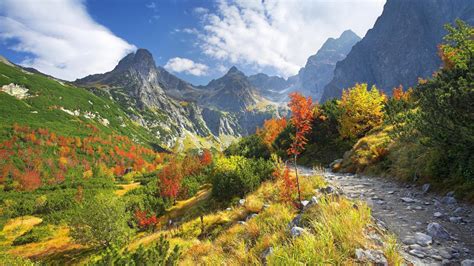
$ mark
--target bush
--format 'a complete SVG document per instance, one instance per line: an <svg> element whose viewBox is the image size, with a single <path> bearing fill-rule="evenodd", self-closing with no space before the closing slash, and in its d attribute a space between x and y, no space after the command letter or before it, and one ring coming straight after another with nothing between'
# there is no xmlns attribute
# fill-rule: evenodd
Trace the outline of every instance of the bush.
<svg viewBox="0 0 474 266"><path fill-rule="evenodd" d="M242 197L247 193L253 191L259 186L261 182L271 177L274 166L272 162L261 159L256 160L252 160L239 156L232 156L227 158L221 158L217 160L213 173L212 180L213 188L212 192L213 196L221 200L229 200L236 196Z"/></svg>
<svg viewBox="0 0 474 266"><path fill-rule="evenodd" d="M232 144L224 151L225 155L230 156L242 156L248 158L257 158L270 159L271 155L271 152L268 146L264 142L260 136L256 134L244 137L237 142Z"/></svg>
<svg viewBox="0 0 474 266"><path fill-rule="evenodd" d="M147 248L141 246L133 252L121 253L119 249L115 246L109 248L105 251L100 260L95 262L94 265L147 265L176 265L181 254L179 246L175 246L172 250L169 242L162 235L158 242Z"/></svg>
<svg viewBox="0 0 474 266"><path fill-rule="evenodd" d="M71 218L70 225L72 238L77 242L81 244L96 246L108 247L115 244L120 245L128 241L131 231L127 223L131 219L126 211L124 202L120 199L113 196L102 194L98 194L97 196L85 201Z"/></svg>
<svg viewBox="0 0 474 266"><path fill-rule="evenodd" d="M29 231L22 235L16 238L13 242L14 246L37 242L44 240L52 236L52 234L51 229L47 226L37 226L35 227L34 227Z"/></svg>

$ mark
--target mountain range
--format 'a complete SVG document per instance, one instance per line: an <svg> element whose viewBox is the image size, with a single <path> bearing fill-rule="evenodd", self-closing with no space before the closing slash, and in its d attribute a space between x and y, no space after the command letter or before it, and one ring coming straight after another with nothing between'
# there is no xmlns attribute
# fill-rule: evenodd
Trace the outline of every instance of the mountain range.
<svg viewBox="0 0 474 266"><path fill-rule="evenodd" d="M267 118L285 116L287 113L286 102L291 91L300 91L306 95L312 96L315 101L323 101L340 96L343 89L350 87L359 82L374 84L387 93L394 87L400 85L407 87L415 85L419 77L427 77L441 65L437 55L437 46L446 32L443 28L444 24L453 22L458 17L472 24L474 21L474 8L471 0L458 0L450 2L441 0L388 0L381 15L377 20L374 26L362 39L350 30L346 30L337 38L329 38L315 54L309 57L305 65L297 74L286 79L261 73L248 76L234 66L229 69L227 73L203 86L196 86L175 76L164 68L156 65L151 53L145 49L139 49L123 58L114 69L106 73L90 75L70 83L58 80L43 74L34 69L15 66L4 58L0 58L1 62L10 66L21 68L21 72L41 75L57 81L65 87L73 86L83 88L101 98L107 99L117 105L130 120L144 129L163 146L169 149L183 149L220 144L225 145L234 138L253 133ZM115 118L107 117L111 122Z"/></svg>

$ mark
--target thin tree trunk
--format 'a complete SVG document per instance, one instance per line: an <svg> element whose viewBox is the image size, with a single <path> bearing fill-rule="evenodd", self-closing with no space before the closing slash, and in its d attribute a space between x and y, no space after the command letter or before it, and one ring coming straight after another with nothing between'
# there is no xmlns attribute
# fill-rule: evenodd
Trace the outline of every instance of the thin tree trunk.
<svg viewBox="0 0 474 266"><path fill-rule="evenodd" d="M295 153L294 158L294 163L296 179L297 184L298 196L298 206L301 210L301 197L300 188L298 172L297 167L297 156Z"/></svg>

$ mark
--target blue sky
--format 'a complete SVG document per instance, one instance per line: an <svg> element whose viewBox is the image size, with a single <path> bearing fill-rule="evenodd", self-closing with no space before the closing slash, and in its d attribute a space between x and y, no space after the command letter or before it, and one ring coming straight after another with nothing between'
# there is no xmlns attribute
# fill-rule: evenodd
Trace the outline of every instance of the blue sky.
<svg viewBox="0 0 474 266"><path fill-rule="evenodd" d="M339 36L345 29L351 29L362 37L382 12L384 0L309 0L305 1L279 0L254 1L248 0L168 0L135 1L129 0L0 0L0 53L15 63L33 67L48 74L71 81L89 74L110 71L122 57L138 48L145 48L151 51L157 64L163 66L176 75L194 84L206 84L209 80L219 77L234 64L247 74L264 73L286 77L296 74L310 55L314 54L327 38Z"/></svg>

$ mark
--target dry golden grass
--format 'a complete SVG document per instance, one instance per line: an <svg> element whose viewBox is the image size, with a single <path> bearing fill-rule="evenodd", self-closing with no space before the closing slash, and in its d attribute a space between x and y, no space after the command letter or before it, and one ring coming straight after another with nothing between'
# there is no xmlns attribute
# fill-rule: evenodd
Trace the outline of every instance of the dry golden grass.
<svg viewBox="0 0 474 266"><path fill-rule="evenodd" d="M40 218L32 216L21 216L23 217L19 217L12 219L10 219L5 225L1 233L4 237L6 243L2 243L2 245L5 244L9 244L16 238L31 230L33 227L43 222L41 221L44 221Z"/></svg>
<svg viewBox="0 0 474 266"><path fill-rule="evenodd" d="M126 195L125 194L129 191L137 188L141 185L140 184L139 182L134 182L136 183L126 184L118 185L122 188L121 189L114 191L115 195L120 196Z"/></svg>
<svg viewBox="0 0 474 266"><path fill-rule="evenodd" d="M52 238L48 240L42 242L25 244L20 246L14 247L7 252L13 255L19 256L24 258L28 258L37 259L49 256L55 254L66 252L74 250L82 249L83 247L77 244L74 244L69 236L69 229L64 226L57 227Z"/></svg>

